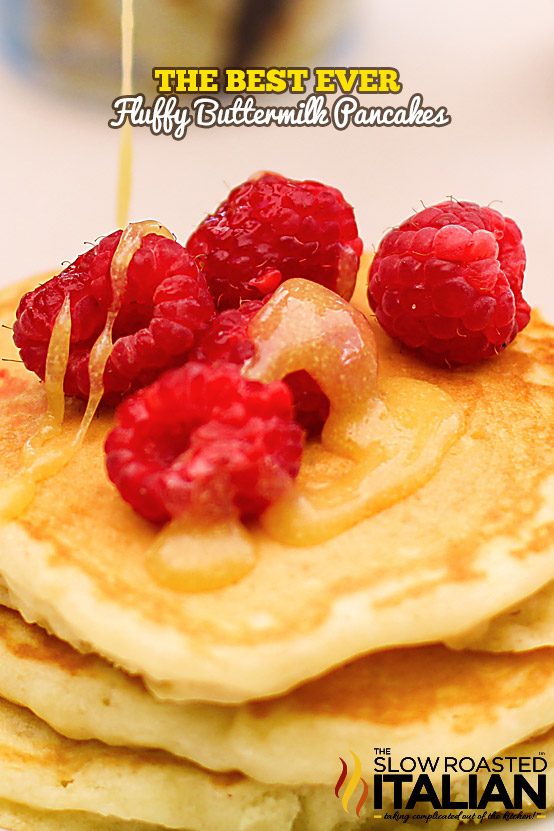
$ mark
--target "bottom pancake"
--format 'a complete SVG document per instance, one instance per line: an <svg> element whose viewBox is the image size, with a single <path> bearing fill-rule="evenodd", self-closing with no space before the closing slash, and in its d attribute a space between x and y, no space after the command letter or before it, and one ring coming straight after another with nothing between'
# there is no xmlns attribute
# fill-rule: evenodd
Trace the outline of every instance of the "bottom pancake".
<svg viewBox="0 0 554 831"><path fill-rule="evenodd" d="M337 831L350 821L361 830L368 819L367 805L360 818L345 813L343 804L332 787L306 788L282 788L265 786L237 774L214 774L161 752L111 748L94 741L79 742L62 737L26 710L0 699L0 800L25 806L33 812L78 812L132 822L129 831L138 831L136 823L193 831ZM533 756L544 753L548 764L548 794L551 801L554 793L554 730L509 751L511 756ZM79 817L72 813L68 817L76 820L75 831L88 831L87 817ZM119 824L108 825L100 822L93 827L99 831L105 827L120 831ZM33 827L24 819L24 808L19 828ZM45 813L46 829L55 828L46 821L54 815ZM461 783L453 788L453 794L464 791ZM18 826L2 819L14 831L19 831ZM419 806L418 813L427 813L426 807ZM532 804L526 799L523 808Z"/></svg>
<svg viewBox="0 0 554 831"><path fill-rule="evenodd" d="M113 818L104 818L91 813L63 811L65 812L41 811L0 800L0 827L15 831L162 831L163 826L124 821ZM323 828L327 831L347 831L357 825L356 831L365 831L371 829L386 831L398 828L398 822L384 820L350 823L342 818L333 826L316 824L317 810L312 819L300 820L294 827L294 831L319 831ZM433 831L455 831L458 822L446 819L444 820L433 820ZM404 831L415 831L424 827L424 822L415 821L401 824ZM250 831L257 831L261 826L243 826Z"/></svg>

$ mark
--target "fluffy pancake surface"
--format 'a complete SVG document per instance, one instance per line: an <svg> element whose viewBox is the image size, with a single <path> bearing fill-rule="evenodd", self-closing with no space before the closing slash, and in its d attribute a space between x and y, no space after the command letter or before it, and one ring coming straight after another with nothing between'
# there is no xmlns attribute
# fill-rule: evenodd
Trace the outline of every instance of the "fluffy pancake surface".
<svg viewBox="0 0 554 831"><path fill-rule="evenodd" d="M399 649L367 656L305 685L281 698L235 707L158 701L148 693L139 679L131 678L94 655L83 655L37 627L25 623L18 614L0 606L0 696L27 707L61 733L75 739L98 739L112 745L160 748L216 771L239 770L257 780L295 786L324 784L333 785L337 776L337 759L350 748L364 759L368 747L389 744L397 755L493 756L498 751L554 724L554 648L522 654L457 653L440 646Z"/></svg>
<svg viewBox="0 0 554 831"><path fill-rule="evenodd" d="M465 433L446 455L437 474L418 492L328 541L313 546L293 547L278 543L259 530L253 531L260 559L254 571L235 586L198 595L182 595L156 585L145 567L145 556L156 532L128 508L108 481L104 470L102 444L112 416L105 412L95 421L84 449L65 470L39 487L35 501L22 518L0 529L0 570L14 603L29 619L47 623L50 629L74 644L88 646L144 677L160 695L182 700L197 698L231 703L277 694L360 653L389 646L455 638L536 591L554 577L554 446L553 329L537 319L500 358L468 371L435 370L408 356L378 332L382 372L386 375L406 376L437 384L455 400L465 419ZM43 390L35 377L14 366L0 383L0 470L5 477L18 468L21 445L34 429L44 406ZM11 292L2 309L3 322L10 324L19 293ZM70 405L66 431L73 429L80 415L79 405ZM1 354L12 354L6 330Z"/></svg>

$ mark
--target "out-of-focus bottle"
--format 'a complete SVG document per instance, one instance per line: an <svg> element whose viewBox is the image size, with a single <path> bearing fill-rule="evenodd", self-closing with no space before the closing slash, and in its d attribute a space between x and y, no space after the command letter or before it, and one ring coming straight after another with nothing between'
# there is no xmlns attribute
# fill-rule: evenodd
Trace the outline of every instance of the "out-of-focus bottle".
<svg viewBox="0 0 554 831"><path fill-rule="evenodd" d="M345 4L330 0L156 0L135 0L135 50L137 87L148 91L153 66L260 66L309 64L338 30L345 16ZM120 0L0 0L3 39L10 54L20 68L65 91L116 95L119 76Z"/></svg>

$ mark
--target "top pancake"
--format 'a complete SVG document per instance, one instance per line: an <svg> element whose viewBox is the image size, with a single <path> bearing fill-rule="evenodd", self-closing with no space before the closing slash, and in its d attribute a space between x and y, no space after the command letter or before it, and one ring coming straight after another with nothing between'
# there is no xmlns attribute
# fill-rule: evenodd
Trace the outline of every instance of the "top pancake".
<svg viewBox="0 0 554 831"><path fill-rule="evenodd" d="M145 567L145 554L157 533L122 501L104 473L102 445L113 416L106 412L96 419L84 448L65 470L39 487L36 499L22 518L0 529L0 570L15 606L30 620L46 623L57 635L80 647L90 647L128 669L142 674L158 694L179 700L194 699L235 702L277 694L356 655L389 646L456 638L526 597L554 578L554 392L553 385L554 329L537 319L500 358L467 370L449 371L428 367L377 332L382 376L417 378L437 385L452 397L464 421L464 432L443 458L437 473L415 493L325 542L299 548L274 541L259 528L252 530L260 558L255 569L237 585L197 595L180 594L156 585ZM0 469L6 477L18 468L22 443L33 432L44 406L44 393L36 378L15 363L0 387ZM1 322L11 324L21 288L5 295ZM66 430L73 430L81 411L80 405L71 405ZM8 332L3 330L2 355L13 354Z"/></svg>

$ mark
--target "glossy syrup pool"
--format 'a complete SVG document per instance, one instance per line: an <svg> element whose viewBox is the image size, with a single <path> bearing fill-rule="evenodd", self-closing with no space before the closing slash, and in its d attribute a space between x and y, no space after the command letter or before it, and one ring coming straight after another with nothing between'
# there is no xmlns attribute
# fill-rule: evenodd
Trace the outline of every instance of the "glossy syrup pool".
<svg viewBox="0 0 554 831"><path fill-rule="evenodd" d="M256 564L256 549L251 535L237 517L223 520L205 520L187 515L173 521L161 531L147 556L147 566L154 580L159 584L180 592L198 592L214 590L237 582L248 574Z"/></svg>
<svg viewBox="0 0 554 831"><path fill-rule="evenodd" d="M305 455L299 478L290 493L266 511L261 521L264 528L274 539L294 545L307 545L328 539L412 493L433 475L445 453L460 434L464 422L452 398L433 384L404 377L384 377L379 375L377 349L369 322L359 311L330 291L309 281L292 280L283 284L252 321L249 332L256 345L256 352L245 369L246 376L265 381L276 380L297 369L305 369L313 375L329 398L331 410L319 444L315 444Z"/></svg>

